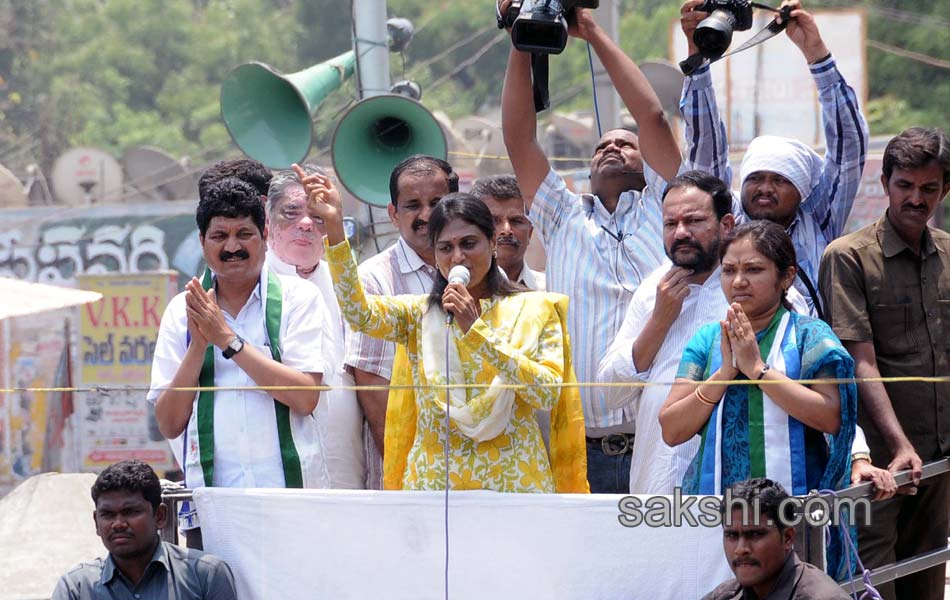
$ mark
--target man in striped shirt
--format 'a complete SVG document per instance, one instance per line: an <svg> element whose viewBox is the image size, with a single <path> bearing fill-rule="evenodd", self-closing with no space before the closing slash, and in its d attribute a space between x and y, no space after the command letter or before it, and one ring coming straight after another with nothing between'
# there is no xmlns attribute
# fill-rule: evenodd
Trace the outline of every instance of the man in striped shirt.
<svg viewBox="0 0 950 600"><path fill-rule="evenodd" d="M640 137L621 128L604 133L591 158L591 194L578 195L568 190L563 179L553 170L538 142L530 70L530 55L511 49L502 99L502 120L505 143L532 222L544 244L547 255L547 289L571 296L568 327L572 342L574 366L579 382L595 382L598 364L623 321L625 309L641 279L658 267L664 255L661 231L660 196L664 179L674 177L680 164L680 152L656 94L638 68L594 21L588 9L578 9L569 33L591 44L639 127ZM581 388L587 429L588 475L592 493L627 493L635 413L631 406L610 410L601 388ZM506 14L508 0L503 0L500 13Z"/></svg>
<svg viewBox="0 0 950 600"><path fill-rule="evenodd" d="M757 138L750 143L741 166L741 204L735 203L733 211L739 224L751 219L768 219L785 227L793 242L798 260L798 275L794 285L806 299L813 314L822 317L817 277L821 256L828 244L842 234L858 189L867 152L869 132L853 89L846 83L823 39L812 15L801 9L800 0L788 0L782 4L793 8L786 33L804 55L816 84L824 127L827 150L823 159L798 140L768 136ZM680 108L686 127L687 150L686 167L712 173L731 186L732 175L725 127L721 120L708 64L685 79ZM688 41L690 55L698 51L693 41L695 26L709 14L695 10L704 0L687 0L681 8L681 24Z"/></svg>

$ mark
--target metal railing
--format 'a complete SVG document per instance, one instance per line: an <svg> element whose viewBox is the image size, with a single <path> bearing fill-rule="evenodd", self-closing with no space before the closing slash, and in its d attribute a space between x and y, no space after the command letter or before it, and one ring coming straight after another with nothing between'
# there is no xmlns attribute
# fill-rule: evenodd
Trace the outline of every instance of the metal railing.
<svg viewBox="0 0 950 600"><path fill-rule="evenodd" d="M950 545L891 564L870 569L872 585L879 585L950 561ZM821 568L825 568L825 557L826 529L822 526L815 526L804 520L796 530L796 549L803 560ZM865 482L836 492L837 498L854 500L874 497L874 485L870 482ZM950 474L950 457L945 457L923 465L921 481ZM866 588L862 576L859 572L854 579L840 583L841 587L847 591L862 591ZM912 483L911 470L905 470L894 475L898 487ZM813 491L805 500L820 496Z"/></svg>

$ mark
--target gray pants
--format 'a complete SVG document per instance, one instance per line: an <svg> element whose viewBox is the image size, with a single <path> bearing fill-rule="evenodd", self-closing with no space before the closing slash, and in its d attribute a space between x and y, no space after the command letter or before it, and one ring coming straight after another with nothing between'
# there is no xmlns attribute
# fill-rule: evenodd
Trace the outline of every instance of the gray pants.
<svg viewBox="0 0 950 600"><path fill-rule="evenodd" d="M865 568L872 569L938 549L946 548L950 531L950 474L923 481L915 496L897 496L891 499L872 503L871 524L867 527L863 526L863 515L859 515L858 546L860 556ZM946 563L878 586L885 600L943 600L945 591Z"/></svg>

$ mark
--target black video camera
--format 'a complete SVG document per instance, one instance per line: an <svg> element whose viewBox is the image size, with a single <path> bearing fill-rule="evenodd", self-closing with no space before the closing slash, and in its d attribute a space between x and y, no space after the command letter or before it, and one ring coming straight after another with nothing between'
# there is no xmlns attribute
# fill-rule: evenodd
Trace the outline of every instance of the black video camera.
<svg viewBox="0 0 950 600"><path fill-rule="evenodd" d="M710 60L715 60L722 56L730 46L734 31L744 31L751 28L753 21L753 9L749 0L706 0L703 4L693 10L700 12L709 12L709 16L698 24L693 35L693 40L702 56Z"/></svg>
<svg viewBox="0 0 950 600"><path fill-rule="evenodd" d="M565 49L568 36L568 21L573 19L575 8L586 8L595 9L599 7L599 0L513 0L505 15L499 17L498 21L499 27L511 27L511 34L513 45L518 50L535 54L559 54Z"/></svg>

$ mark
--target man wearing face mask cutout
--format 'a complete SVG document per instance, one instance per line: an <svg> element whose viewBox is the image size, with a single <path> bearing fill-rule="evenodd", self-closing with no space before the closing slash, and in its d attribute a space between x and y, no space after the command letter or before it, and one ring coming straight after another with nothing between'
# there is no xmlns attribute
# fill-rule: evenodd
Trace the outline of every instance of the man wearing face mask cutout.
<svg viewBox="0 0 950 600"><path fill-rule="evenodd" d="M400 235L396 243L359 265L359 276L367 293L376 295L429 294L436 276L434 252L428 241L427 223L432 208L448 193L458 191L458 176L446 161L430 156L414 155L405 159L394 168L390 178L391 204L387 207L390 218ZM392 367L395 354L395 344L355 332L347 341L346 366L352 369L356 384L362 386L388 386L392 377ZM382 459L388 390L377 390L359 390L357 397L365 418L363 438L367 474L366 489L383 489Z"/></svg>
<svg viewBox="0 0 950 600"><path fill-rule="evenodd" d="M365 462L363 442L363 418L353 389L341 389L355 384L352 374L344 370L345 342L351 331L342 319L327 265L323 259L325 227L323 220L307 211L307 199L297 173L291 169L276 172L270 182L267 195L267 222L269 234L266 267L281 275L305 279L314 285L329 313L320 317L326 322L335 326L326 331L331 346L326 355L333 372L324 375L326 383L337 388L326 392L314 413L326 457L330 489L363 489L365 485ZM299 167L304 175L324 174L320 168L310 163Z"/></svg>

